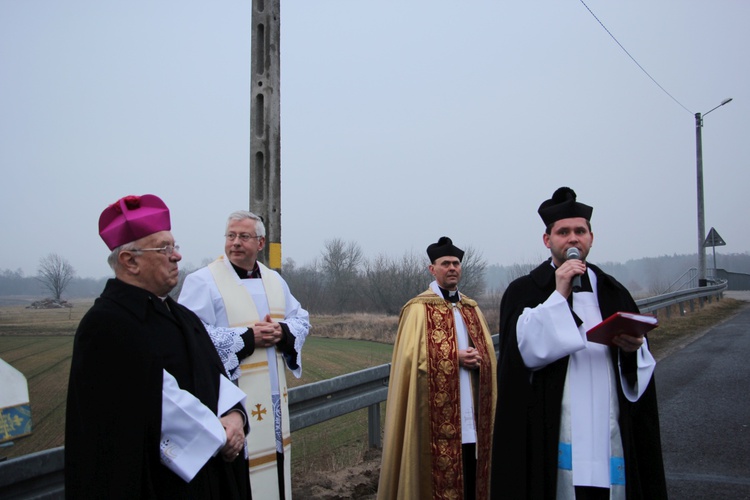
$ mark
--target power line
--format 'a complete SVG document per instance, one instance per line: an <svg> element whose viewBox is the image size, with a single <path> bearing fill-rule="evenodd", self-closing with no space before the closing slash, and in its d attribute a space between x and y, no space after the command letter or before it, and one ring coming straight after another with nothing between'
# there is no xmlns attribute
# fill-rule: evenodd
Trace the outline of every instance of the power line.
<svg viewBox="0 0 750 500"><path fill-rule="evenodd" d="M602 27L617 44L643 72L645 74L666 94L675 102L692 115L693 113L672 95L649 74L641 65L614 36L586 4L583 0L579 0L590 13Z"/></svg>

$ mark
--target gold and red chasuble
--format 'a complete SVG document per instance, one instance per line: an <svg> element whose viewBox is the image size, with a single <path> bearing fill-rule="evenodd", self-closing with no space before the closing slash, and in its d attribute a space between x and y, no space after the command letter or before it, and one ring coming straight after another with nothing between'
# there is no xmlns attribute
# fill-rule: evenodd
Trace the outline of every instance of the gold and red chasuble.
<svg viewBox="0 0 750 500"><path fill-rule="evenodd" d="M460 375L454 306L429 289L408 302L402 309L395 341L388 388L383 454L378 491L378 500L463 500L464 487L462 445ZM462 294L456 306L471 344L480 352L482 361L479 370L470 370L471 392L477 437L477 478L476 499L489 500L491 450L496 398L496 359L490 333L485 319L474 300Z"/></svg>
<svg viewBox="0 0 750 500"><path fill-rule="evenodd" d="M426 314L426 336L429 378L429 409L433 491L437 498L454 499L463 498L463 469L458 349L455 322L452 306L443 300L425 302ZM494 408L493 385L486 377L495 378L489 366L479 371L479 384L471 384L476 387L471 398L480 403L474 407L477 435L477 498L489 498L489 478ZM494 358L494 349L486 340L486 336L475 307L471 307L459 302L458 307L471 343L481 354L483 359Z"/></svg>

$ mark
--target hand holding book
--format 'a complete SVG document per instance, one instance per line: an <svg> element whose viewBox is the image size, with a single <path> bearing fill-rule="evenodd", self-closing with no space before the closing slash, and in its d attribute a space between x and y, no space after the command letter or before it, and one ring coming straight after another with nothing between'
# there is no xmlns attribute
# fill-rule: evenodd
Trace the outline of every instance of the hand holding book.
<svg viewBox="0 0 750 500"><path fill-rule="evenodd" d="M625 312L616 312L586 332L588 341L595 342L609 346L614 346L613 339L620 335L629 335L635 337L641 337L659 325L656 316Z"/></svg>

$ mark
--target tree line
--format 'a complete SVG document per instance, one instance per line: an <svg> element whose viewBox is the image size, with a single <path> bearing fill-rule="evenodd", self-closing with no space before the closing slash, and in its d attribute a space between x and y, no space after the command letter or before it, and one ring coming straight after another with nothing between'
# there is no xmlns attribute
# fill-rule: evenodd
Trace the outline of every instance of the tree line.
<svg viewBox="0 0 750 500"><path fill-rule="evenodd" d="M334 239L326 241L320 257L305 265L300 266L290 259L285 262L282 274L296 298L311 312L322 314L361 312L383 313L391 315L398 314L402 306L411 298L424 291L433 279L428 270L429 261L425 254L408 252L398 257L382 254L370 259L365 258L361 248L356 242ZM468 246L463 257L460 290L468 296L477 298L485 293L484 273L488 262L474 249Z"/></svg>
<svg viewBox="0 0 750 500"><path fill-rule="evenodd" d="M358 243L337 238L325 241L319 257L299 266L293 259L285 259L282 273L294 295L312 314L333 314L363 312L396 315L408 300L425 290L432 279L427 269L429 262L424 253L407 252L399 256L382 254L368 259ZM0 295L38 296L47 293L59 300L63 296L81 298L97 297L101 292L108 278L79 278L68 260L58 254L52 253L40 259L36 276L26 277L22 270L0 270ZM664 293L686 271L697 264L697 255L675 255L635 259L623 263L597 262L602 268L620 281L637 297L647 297ZM480 252L468 246L462 264L463 273L460 289L465 294L478 300L483 310L496 309L503 292L512 280L527 273L540 262L506 265L489 265ZM716 255L718 269L750 274L750 253ZM180 282L171 295L178 297L183 277L197 269L182 267Z"/></svg>

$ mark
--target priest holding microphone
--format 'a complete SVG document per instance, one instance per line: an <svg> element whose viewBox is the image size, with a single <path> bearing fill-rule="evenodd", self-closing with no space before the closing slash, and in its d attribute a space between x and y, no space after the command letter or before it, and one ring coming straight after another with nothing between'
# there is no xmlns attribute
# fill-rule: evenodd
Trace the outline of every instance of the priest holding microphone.
<svg viewBox="0 0 750 500"><path fill-rule="evenodd" d="M638 312L638 308L628 291L612 277L586 261L594 240L590 222L593 208L577 201L576 193L571 188L561 187L539 207L538 212L546 228L542 238L552 257L526 275L511 283L502 298L500 324L500 358L498 362L498 394L492 467L492 499L662 499L667 497L661 451L659 423L653 374L655 361L648 349L648 341L643 335L621 335L615 338L611 347L587 341L586 332L617 311Z"/></svg>

